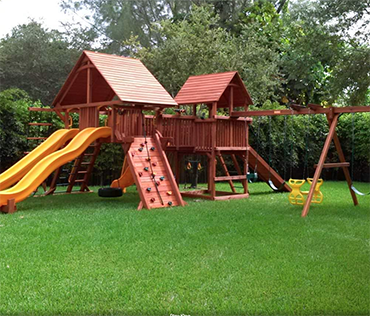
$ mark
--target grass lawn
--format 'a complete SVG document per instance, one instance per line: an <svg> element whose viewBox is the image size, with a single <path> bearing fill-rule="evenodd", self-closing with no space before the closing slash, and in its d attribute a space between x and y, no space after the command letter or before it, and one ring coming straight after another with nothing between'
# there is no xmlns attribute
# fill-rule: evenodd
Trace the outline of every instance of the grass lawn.
<svg viewBox="0 0 370 316"><path fill-rule="evenodd" d="M360 206L353 207L346 183L325 182L322 188L325 197L323 205L313 205L307 218L300 218L301 208L288 204L287 194L271 193L265 183L250 184L251 197L245 200L219 201L188 200L188 207L136 212L139 197L133 187L122 198L102 199L94 193L30 198L19 204L17 214L0 216L0 315L164 315L177 314L200 315L370 315L370 197L359 197ZM358 188L365 191L370 189L367 184L359 184Z"/></svg>

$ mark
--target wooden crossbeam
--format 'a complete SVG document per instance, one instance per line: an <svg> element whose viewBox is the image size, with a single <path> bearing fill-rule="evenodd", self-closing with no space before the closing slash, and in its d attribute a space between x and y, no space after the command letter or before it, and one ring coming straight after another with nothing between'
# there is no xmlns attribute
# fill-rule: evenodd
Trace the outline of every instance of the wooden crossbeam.
<svg viewBox="0 0 370 316"><path fill-rule="evenodd" d="M350 163L348 162L341 162L337 163L325 163L323 164L323 168L332 168L343 167L341 168L345 167L349 167L350 165ZM317 168L317 164L316 165L315 163L314 168Z"/></svg>
<svg viewBox="0 0 370 316"><path fill-rule="evenodd" d="M238 175L236 176L224 176L216 177L215 176L214 181L218 182L219 181L241 180L245 180L247 179L247 175Z"/></svg>
<svg viewBox="0 0 370 316"><path fill-rule="evenodd" d="M282 110L271 110L249 111L233 111L231 114L232 117L242 117L265 116L289 115L290 115L325 114L329 114L332 110L333 114L350 113L370 112L370 106L358 106L338 107L318 108L314 111L309 108L305 108L298 111L286 109Z"/></svg>

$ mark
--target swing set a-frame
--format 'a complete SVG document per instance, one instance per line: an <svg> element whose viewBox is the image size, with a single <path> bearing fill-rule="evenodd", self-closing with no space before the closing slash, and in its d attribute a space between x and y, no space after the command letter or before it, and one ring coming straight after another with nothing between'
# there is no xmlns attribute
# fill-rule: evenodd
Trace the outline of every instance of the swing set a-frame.
<svg viewBox="0 0 370 316"><path fill-rule="evenodd" d="M370 107L368 106L331 107L325 108L323 106L315 104L308 104L307 107L293 104L289 107L292 109L280 110L269 110L247 111L235 111L231 113L231 117L254 117L267 116L290 115L310 115L325 114L329 125L329 131L322 149L320 157L315 169L314 178L310 181L311 185L305 201L301 215L303 217L307 216L314 196L315 190L320 178L323 168L342 168L354 205L358 205L358 200L356 194L363 195L354 187L349 169L350 163L346 161L341 145L340 141L336 132L336 129L340 115L344 113L351 113L370 112ZM326 158L332 141L333 141L339 157L339 162L333 163L325 163Z"/></svg>

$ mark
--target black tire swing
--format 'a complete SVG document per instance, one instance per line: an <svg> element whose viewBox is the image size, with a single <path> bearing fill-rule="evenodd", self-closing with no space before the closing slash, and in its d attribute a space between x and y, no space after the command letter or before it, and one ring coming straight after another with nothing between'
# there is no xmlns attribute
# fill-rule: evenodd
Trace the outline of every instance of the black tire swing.
<svg viewBox="0 0 370 316"><path fill-rule="evenodd" d="M122 188L115 188L109 187L105 187L103 188L99 188L98 193L99 197L120 197L123 195L123 191Z"/></svg>

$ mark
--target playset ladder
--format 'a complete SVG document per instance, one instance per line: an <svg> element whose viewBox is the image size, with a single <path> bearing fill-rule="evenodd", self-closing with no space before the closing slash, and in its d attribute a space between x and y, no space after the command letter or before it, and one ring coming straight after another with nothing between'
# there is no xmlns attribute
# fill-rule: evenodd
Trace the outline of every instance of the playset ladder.
<svg viewBox="0 0 370 316"><path fill-rule="evenodd" d="M99 154L101 144L97 142L94 144L89 146L89 147L83 154L76 158L73 166L68 180L69 184L66 191L67 193L71 193L73 188L76 183L80 183L80 192L90 191L87 185L91 175L97 155ZM91 153L88 152L89 148L93 148L93 152ZM91 157L89 161L83 161L87 157ZM78 177L83 174L82 178Z"/></svg>
<svg viewBox="0 0 370 316"><path fill-rule="evenodd" d="M183 201L179 190L166 156L162 148L159 136L157 134L153 137L134 137L130 147L126 152L127 161L141 199L138 209L145 208L149 209L156 208L160 208L172 206L184 206L185 202ZM157 192L156 185L158 189Z"/></svg>

